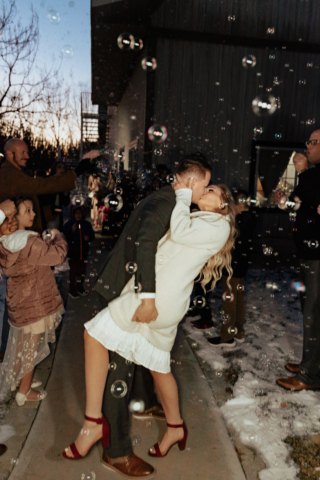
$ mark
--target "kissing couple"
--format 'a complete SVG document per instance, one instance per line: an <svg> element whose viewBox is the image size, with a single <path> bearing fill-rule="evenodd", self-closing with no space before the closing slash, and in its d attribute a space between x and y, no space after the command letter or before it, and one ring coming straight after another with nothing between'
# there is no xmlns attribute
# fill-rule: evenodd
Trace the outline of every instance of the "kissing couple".
<svg viewBox="0 0 320 480"><path fill-rule="evenodd" d="M177 385L170 368L170 354L176 337L178 325L187 312L195 278L199 276L203 287L210 282L212 290L222 275L223 268L227 269L229 275L227 285L232 275L231 262L231 251L236 233L234 212L232 196L225 185L209 185L211 177L211 166L200 153L183 158L177 168L177 181L146 197L133 211L118 241L109 255L95 287L103 299L103 309L90 321L85 324L84 340L85 350L86 406L84 426L74 443L63 451L64 458L76 460L86 456L94 444L101 440L104 450L102 462L106 467L119 473L128 478L147 478L155 474L154 468L132 452L129 430L130 420L128 405L132 387L137 399L146 399L152 404L150 397L155 396L154 385L168 425L162 441L154 445L148 452L150 456L164 457L175 443L184 451L187 438L187 428L180 414ZM197 204L199 210L190 214L191 203ZM115 390L118 383L123 394L118 399Z"/></svg>

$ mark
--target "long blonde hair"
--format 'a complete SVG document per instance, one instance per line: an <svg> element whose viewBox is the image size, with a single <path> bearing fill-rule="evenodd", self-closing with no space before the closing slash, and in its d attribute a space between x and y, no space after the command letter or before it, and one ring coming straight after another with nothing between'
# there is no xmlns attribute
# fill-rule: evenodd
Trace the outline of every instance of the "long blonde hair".
<svg viewBox="0 0 320 480"><path fill-rule="evenodd" d="M231 252L234 247L234 241L238 235L235 220L234 200L227 186L223 184L218 185L222 192L220 209L215 212L225 216L229 216L230 231L228 239L226 243L221 250L211 257L201 270L199 280L203 289L206 293L205 287L212 279L210 291L214 289L218 280L222 277L223 270L225 267L228 273L227 285L231 292L230 280L233 274L233 271L231 267L231 263L232 259Z"/></svg>

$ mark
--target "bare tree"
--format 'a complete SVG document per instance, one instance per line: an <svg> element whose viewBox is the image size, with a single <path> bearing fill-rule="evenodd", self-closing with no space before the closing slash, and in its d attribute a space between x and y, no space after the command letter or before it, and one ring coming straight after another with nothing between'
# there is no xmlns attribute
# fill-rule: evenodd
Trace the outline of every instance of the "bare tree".
<svg viewBox="0 0 320 480"><path fill-rule="evenodd" d="M38 17L31 6L31 17L29 23L23 27L17 17L17 12L15 0L2 0L0 8L0 29L2 33L0 40L0 123L9 115L10 119L18 120L18 123L27 122L31 124L39 119L39 105L45 100L46 92L52 88L51 82L56 76L59 70L52 67L49 71L37 69L35 65L39 42L39 30Z"/></svg>

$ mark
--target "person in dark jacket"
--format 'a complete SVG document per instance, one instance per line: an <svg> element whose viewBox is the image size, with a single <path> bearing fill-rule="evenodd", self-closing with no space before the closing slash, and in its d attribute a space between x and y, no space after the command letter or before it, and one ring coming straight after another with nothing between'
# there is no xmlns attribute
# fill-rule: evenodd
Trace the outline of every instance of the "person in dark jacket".
<svg viewBox="0 0 320 480"><path fill-rule="evenodd" d="M303 351L301 363L286 363L286 369L296 375L291 377L278 379L277 382L281 387L295 391L320 389L320 298L319 294L320 284L320 218L317 212L320 200L320 128L311 133L310 139L306 142L307 148L306 156L309 164L314 165L314 168L308 168L308 163L301 169L299 163L303 162L303 155L296 154L293 161L299 176L299 183L288 199L283 195L279 194L274 198L281 208L290 208L290 213L296 213L294 229L294 238L297 249L297 254L300 259L300 280L303 284L305 290L301 297L301 302L303 317Z"/></svg>
<svg viewBox="0 0 320 480"><path fill-rule="evenodd" d="M236 221L239 234L235 242L235 247L232 253L232 263L233 275L229 282L233 291L230 291L227 285L227 272L223 271L222 282L223 294L222 301L224 313L224 317L219 336L207 339L209 342L216 347L234 348L237 343L242 343L245 341L244 334L245 310L244 295L244 279L248 271L248 267L251 254L252 237L256 222L246 202L249 195L245 190L239 190L233 194L235 203Z"/></svg>
<svg viewBox="0 0 320 480"><path fill-rule="evenodd" d="M73 298L79 298L79 296L86 296L87 294L83 287L83 282L86 272L85 263L89 250L89 244L95 237L91 223L85 220L85 209L81 206L75 206L72 210L72 216L73 218L66 223L63 228L63 233L65 234L69 247L68 258L69 256L70 275L69 295Z"/></svg>

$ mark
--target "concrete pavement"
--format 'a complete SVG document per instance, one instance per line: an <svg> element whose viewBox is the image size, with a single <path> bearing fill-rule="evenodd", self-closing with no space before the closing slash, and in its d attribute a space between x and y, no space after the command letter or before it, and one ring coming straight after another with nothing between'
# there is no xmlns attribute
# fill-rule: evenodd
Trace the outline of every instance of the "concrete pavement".
<svg viewBox="0 0 320 480"><path fill-rule="evenodd" d="M97 294L90 289L89 297L68 300L67 310L63 324L50 377L47 386L48 396L40 405L36 415L34 411L35 407L31 403L22 408L13 405L5 422L13 425L17 433L7 441L8 452L0 458L0 468L11 460L9 464L14 467L8 480L81 480L106 479L119 480L123 477L106 469L100 462L102 448L100 444L94 447L86 458L79 461L67 461L62 456L63 449L76 438L83 421L85 399L84 376L83 324L93 316L97 309ZM180 452L177 445L172 448L167 457L160 459L150 459L147 454L148 448L161 438L165 430L165 422L155 420L145 421L132 419L132 435L135 453L151 463L157 470L157 478L163 480L193 480L197 479L224 480L244 480L245 476L210 387L189 344L180 328L172 355L175 361L172 365L179 387L182 415L189 431L186 451ZM101 250L101 240L97 239L92 245L86 284L88 288L94 281L94 275L108 250ZM26 440L20 452L17 451L17 438L25 436ZM29 422L23 422L19 417L31 418ZM25 426L19 430L19 423Z"/></svg>

